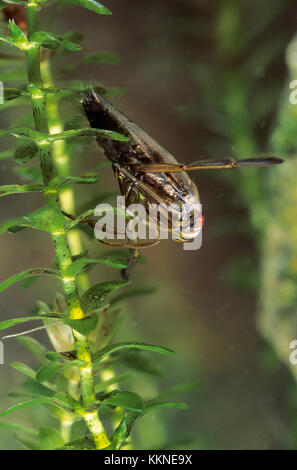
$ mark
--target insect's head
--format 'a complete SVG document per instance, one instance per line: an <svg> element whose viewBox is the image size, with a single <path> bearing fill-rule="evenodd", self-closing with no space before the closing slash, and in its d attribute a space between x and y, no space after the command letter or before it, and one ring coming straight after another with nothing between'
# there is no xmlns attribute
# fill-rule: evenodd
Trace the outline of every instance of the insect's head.
<svg viewBox="0 0 297 470"><path fill-rule="evenodd" d="M98 115L101 115L102 112L104 112L99 96L91 86L88 90L86 95L83 100L83 106L87 117L90 123L91 127L99 128Z"/></svg>
<svg viewBox="0 0 297 470"><path fill-rule="evenodd" d="M86 115L91 127L110 131L121 132L121 128L119 124L111 112L112 106L107 99L100 95L94 88L90 87L86 96L83 101L83 105Z"/></svg>

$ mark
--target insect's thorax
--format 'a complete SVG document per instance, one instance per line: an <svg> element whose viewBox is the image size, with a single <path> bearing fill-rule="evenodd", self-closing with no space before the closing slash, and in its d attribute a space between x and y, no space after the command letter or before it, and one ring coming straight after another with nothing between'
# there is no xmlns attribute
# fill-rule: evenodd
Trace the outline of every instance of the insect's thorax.
<svg viewBox="0 0 297 470"><path fill-rule="evenodd" d="M106 155L113 163L114 170L119 181L122 194L127 197L126 188L134 188L139 194L138 202L142 202L170 205L172 204L183 205L191 203L199 203L198 191L195 185L185 172L177 173L153 173L137 171L137 164L162 163L162 158L158 153L150 152L143 148L137 143L132 141L125 145L121 143L104 139L101 143Z"/></svg>

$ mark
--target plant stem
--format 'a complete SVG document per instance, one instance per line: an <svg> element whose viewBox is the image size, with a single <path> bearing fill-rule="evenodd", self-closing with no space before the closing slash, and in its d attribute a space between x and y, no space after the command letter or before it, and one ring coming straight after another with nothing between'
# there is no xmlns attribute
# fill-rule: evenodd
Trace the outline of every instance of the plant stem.
<svg viewBox="0 0 297 470"><path fill-rule="evenodd" d="M52 154L58 176L68 176L71 171L71 158L67 149L67 146L64 140L54 141L52 145ZM57 100L54 95L49 95L47 98L47 111L49 132L50 134L63 132L64 128L60 118L59 110ZM76 214L76 208L74 192L71 186L60 191L60 205L62 210L71 214ZM43 83L45 87L54 87L54 82L52 76L50 60L50 52L44 51L42 55L41 65L41 71ZM72 255L76 255L83 252L83 244L79 230L75 229L67 233L68 244ZM89 279L86 272L81 272L78 277L78 286L82 291L86 291L90 286Z"/></svg>
<svg viewBox="0 0 297 470"><path fill-rule="evenodd" d="M55 230L51 234L55 250L56 258L62 282L70 319L80 319L84 318L84 313L81 306L75 277L67 277L66 272L72 262L71 253L69 248L65 231L65 225L64 218L60 217L56 222ZM40 66L40 47L32 42L27 51L27 69L29 84L28 88L31 92L31 99L36 130L47 135L49 134L46 103L46 97L42 80ZM80 368L80 380L82 403L85 409L95 400L94 384L92 366L92 360L87 338L73 329L77 358L88 363ZM93 436L97 450L106 447L109 443L108 438L98 417L97 413L92 413L92 419L90 419L90 412L86 411L83 416L88 427ZM54 176L54 165L50 143L45 142L40 148L40 161L43 177L44 185L47 186ZM28 32L29 40L34 32L38 30L38 6L34 4L27 4L27 10ZM45 190L47 204L54 206L60 213L59 192L51 190L47 192Z"/></svg>
<svg viewBox="0 0 297 470"><path fill-rule="evenodd" d="M52 156L54 161L57 174L61 177L69 175L71 171L71 161L67 146L64 140L60 140L52 143ZM47 113L49 132L51 134L63 132L64 127L60 117L58 102L54 95L50 94L47 98ZM43 84L45 88L54 88L54 83L52 75L50 59L51 55L50 51L44 51L41 56L41 60L40 65ZM73 188L69 187L61 190L59 194L60 206L63 211L72 214L76 213L75 197ZM83 245L80 232L77 228L67 233L68 245L72 256L83 252ZM60 423L61 435L65 438L65 442L69 441L72 425L76 419L71 414L67 414L65 419L62 419ZM83 292L87 290L90 286L89 278L87 272L81 272L77 278L78 289ZM68 381L68 393L74 397L77 395L77 391L79 384L79 378L70 380L66 377Z"/></svg>

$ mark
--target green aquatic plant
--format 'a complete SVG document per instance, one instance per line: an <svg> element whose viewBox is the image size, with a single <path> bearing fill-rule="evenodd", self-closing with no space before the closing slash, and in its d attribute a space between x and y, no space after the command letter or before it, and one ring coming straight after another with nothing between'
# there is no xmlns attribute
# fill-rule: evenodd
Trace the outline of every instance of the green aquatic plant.
<svg viewBox="0 0 297 470"><path fill-rule="evenodd" d="M119 384L130 377L126 374L117 375L117 364L128 351L138 358L138 368L148 368L148 360L139 354L144 351L160 354L172 354L171 349L138 342L112 342L121 321L119 305L130 296L150 293L149 289L129 289L126 294L115 295L119 289L127 289L131 281L117 280L97 283L91 286L86 272L89 267L97 264L120 270L127 267L126 251L90 259L84 250L80 233L80 221L94 210L92 205L74 220L70 221L64 216L64 212L76 212L73 186L98 183L98 171L89 171L77 176L72 176L72 155L81 140L103 134L110 139L127 140L125 136L115 132L85 127L75 128L63 124L59 110L59 100L65 97L77 96L84 91L84 85L64 82L61 88L55 85L51 68L51 59L64 51L74 53L81 50L81 34L71 32L60 36L39 28L39 11L50 2L46 0L22 1L1 0L0 8L12 5L25 8L26 16L19 22L17 16L7 24L5 34L0 34L0 40L4 45L4 53L0 57L1 77L5 84L10 80L18 84L15 88L4 88L4 109L21 106L31 106L30 110L9 129L1 130L0 137L13 136L19 143L15 150L6 150L0 153L0 159L11 158L21 165L17 175L31 181L24 184L8 184L0 187L0 197L37 192L44 196L44 205L32 213L5 221L0 231L16 234L25 229L34 229L47 233L55 254L52 266L31 268L16 274L0 283L0 292L19 282L30 282L39 276L49 276L57 279L62 289L55 294L52 306L39 300L33 315L0 321L0 331L31 321L38 321L45 326L55 350L47 352L44 346L31 337L19 336L20 343L31 351L41 363L38 371L18 361L11 366L27 377L26 393L15 394L19 402L0 412L0 426L18 431L18 440L31 449L121 449L128 445L132 428L137 420L148 413L163 408L187 408L185 404L156 399L146 402L136 393L119 389ZM20 409L44 405L60 423L60 427L44 426L38 430L6 422L3 418ZM64 6L78 5L100 15L109 15L110 11L96 0L69 0L60 2ZM73 70L78 64L92 62L106 63L117 61L117 56L110 54L92 53L66 66ZM73 439L73 425L79 423L80 434ZM38 162L40 166L25 166L33 161ZM105 198L104 193L99 193L98 200Z"/></svg>
<svg viewBox="0 0 297 470"><path fill-rule="evenodd" d="M279 357L291 370L295 378L297 378L296 365L289 360L291 352L290 345L297 338L296 317L297 283L296 219L297 214L296 203L297 188L296 183L296 153L297 107L290 98L293 90L289 86L297 77L296 58L296 50L297 41L295 36L286 49L286 58L289 74L280 103L277 124L271 138L270 143L272 150L286 156L286 165L282 168L277 177L270 173L267 185L267 194L269 194L269 203L266 208L266 223L264 235L262 265L262 280L260 295L260 312L258 323L261 332L274 347Z"/></svg>

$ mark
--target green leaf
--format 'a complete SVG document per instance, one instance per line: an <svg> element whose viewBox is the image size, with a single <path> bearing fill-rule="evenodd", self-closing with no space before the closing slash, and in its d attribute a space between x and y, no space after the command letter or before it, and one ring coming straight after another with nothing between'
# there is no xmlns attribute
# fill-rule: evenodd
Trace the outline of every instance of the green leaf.
<svg viewBox="0 0 297 470"><path fill-rule="evenodd" d="M160 409L169 408L174 408L184 410L188 409L189 407L186 403L180 402L157 402L147 405L145 408L145 413L147 413L155 411Z"/></svg>
<svg viewBox="0 0 297 470"><path fill-rule="evenodd" d="M5 35L0 35L0 41L4 42L12 46L18 47L22 49L22 47L21 47L14 42L13 38L10 37Z"/></svg>
<svg viewBox="0 0 297 470"><path fill-rule="evenodd" d="M122 391L105 400L104 400L99 404L106 405L118 406L120 407L129 410L142 412L144 409L144 403L141 397L135 393L127 391Z"/></svg>
<svg viewBox="0 0 297 470"><path fill-rule="evenodd" d="M92 11L96 13L104 15L108 15L112 14L111 11L100 3L95 0L68 0L67 3L69 3L79 5Z"/></svg>
<svg viewBox="0 0 297 470"><path fill-rule="evenodd" d="M88 209L78 216L73 220L69 223L67 225L67 230L73 229L79 223L84 219L88 217L89 216L94 214L94 210L92 209Z"/></svg>
<svg viewBox="0 0 297 470"><path fill-rule="evenodd" d="M52 398L53 394L54 394L55 388L50 385L51 384L46 383L46 385L43 385L37 382L35 377L34 379L27 377L23 383L22 384L22 388L27 395L30 395L30 398L41 398L43 397Z"/></svg>
<svg viewBox="0 0 297 470"><path fill-rule="evenodd" d="M81 47L80 45L49 32L43 31L38 31L33 33L31 37L31 41L44 47L50 49L56 49L60 45L69 51L80 51Z"/></svg>
<svg viewBox="0 0 297 470"><path fill-rule="evenodd" d="M38 432L36 430L23 426L17 424L9 423L2 421L0 421L0 427L14 430L14 431L18 431L26 433L31 435L38 436Z"/></svg>
<svg viewBox="0 0 297 470"><path fill-rule="evenodd" d="M69 325L70 327L85 336L95 329L98 320L96 316L91 316L93 317L86 317L82 319L73 320L69 319L68 318L63 320L65 324Z"/></svg>
<svg viewBox="0 0 297 470"><path fill-rule="evenodd" d="M73 397L66 393L60 392L56 392L53 396L52 398L59 404L63 407L65 408L69 408L71 410L76 410L74 409L80 408L80 403L76 401Z"/></svg>
<svg viewBox="0 0 297 470"><path fill-rule="evenodd" d="M51 398L49 398L43 397L45 398L40 398L31 400L24 402L18 403L5 410L1 412L0 413L0 418L1 418L21 409L33 406L40 404L48 404L55 405L55 404Z"/></svg>
<svg viewBox="0 0 297 470"><path fill-rule="evenodd" d="M128 264L124 259L118 258L103 258L99 259L82 258L75 260L69 267L66 272L66 276L75 276L80 272L87 266L91 264L103 264L112 267L121 269L125 268L129 265Z"/></svg>
<svg viewBox="0 0 297 470"><path fill-rule="evenodd" d="M25 47L29 45L29 42L25 33L15 24L14 20L9 20L9 26L10 32L14 42L14 44L21 48L27 48Z"/></svg>
<svg viewBox="0 0 297 470"><path fill-rule="evenodd" d="M34 379L36 374L34 370L28 366L22 363L18 362L14 362L10 363L10 366L22 373Z"/></svg>
<svg viewBox="0 0 297 470"><path fill-rule="evenodd" d="M126 414L126 415L115 430L112 436L112 450L114 449L118 449L123 441L128 438L134 425L139 418L145 414L146 413L140 412L131 411Z"/></svg>
<svg viewBox="0 0 297 470"><path fill-rule="evenodd" d="M65 39L62 39L61 41L61 45L68 51L73 52L77 52L82 50L82 49L81 45Z"/></svg>
<svg viewBox="0 0 297 470"><path fill-rule="evenodd" d="M96 352L93 356L93 361L98 362L108 355L117 351L124 349L136 349L145 350L158 353L165 354L173 354L172 350L159 346L143 343L136 343L132 342L130 343L117 343L106 347Z"/></svg>
<svg viewBox="0 0 297 470"><path fill-rule="evenodd" d="M61 41L59 39L55 34L49 32L43 31L37 31L32 34L30 39L32 43L50 48L50 49L54 49L58 47L59 46Z"/></svg>
<svg viewBox="0 0 297 470"><path fill-rule="evenodd" d="M29 317L24 317L6 320L0 322L0 331L7 329L18 324L21 324L30 321L38 320L42 321L44 317L40 316L27 316Z"/></svg>
<svg viewBox="0 0 297 470"><path fill-rule="evenodd" d="M44 357L48 360L52 362L58 362L64 360L63 356L59 353L55 351L49 351L45 353Z"/></svg>
<svg viewBox="0 0 297 470"><path fill-rule="evenodd" d="M131 220L132 218L132 216L128 214L128 213L124 208L120 207L114 207L108 204L106 205L105 205L101 212L104 212L105 214L112 213L116 215L120 215L121 216L127 220Z"/></svg>
<svg viewBox="0 0 297 470"><path fill-rule="evenodd" d="M61 133L56 134L52 134L47 137L47 141L53 142L57 140L61 140L75 137L86 136L93 136L104 135L109 138L113 140L122 141L129 141L129 138L119 133L112 131L90 128L82 128L84 129L71 130L65 131Z"/></svg>
<svg viewBox="0 0 297 470"><path fill-rule="evenodd" d="M97 182L99 177L99 173L91 172L84 175L78 176L60 177L56 177L50 182L49 187L52 188L56 188L61 189L73 184L91 184Z"/></svg>
<svg viewBox="0 0 297 470"><path fill-rule="evenodd" d="M7 101L13 100L22 96L26 96L30 95L28 93L15 88L5 88L4 91L4 100Z"/></svg>
<svg viewBox="0 0 297 470"><path fill-rule="evenodd" d="M35 339L28 336L22 336L17 338L17 341L30 351L34 356L42 362L44 361L44 355L46 351L46 348L40 343Z"/></svg>
<svg viewBox="0 0 297 470"><path fill-rule="evenodd" d="M37 300L37 302L36 303L38 308L38 312L40 315L44 315L49 314L51 313L51 309L49 305L43 301ZM61 310L57 308L55 304L55 309L61 313L64 313L59 311ZM57 292L57 296L62 294L58 294Z"/></svg>
<svg viewBox="0 0 297 470"><path fill-rule="evenodd" d="M51 233L55 231L64 226L64 217L56 205L49 204L42 207L36 211L31 214L24 216L24 219L30 223L31 227L40 230L46 231Z"/></svg>
<svg viewBox="0 0 297 470"><path fill-rule="evenodd" d="M0 227L0 233L8 232L9 233L16 233L21 230L27 227L31 227L30 223L23 220L25 219L21 218L17 218L15 219L10 219L4 222Z"/></svg>
<svg viewBox="0 0 297 470"><path fill-rule="evenodd" d="M1 130L0 133L0 137L3 137L7 135L11 135L17 138L32 140L37 142L45 140L47 140L48 136L47 134L44 134L32 129L28 128L14 128L6 130Z"/></svg>
<svg viewBox="0 0 297 470"><path fill-rule="evenodd" d="M96 446L91 436L85 436L85 437L74 440L70 442L69 442L61 447L62 450L96 450Z"/></svg>
<svg viewBox="0 0 297 470"><path fill-rule="evenodd" d="M63 368L65 364L55 363L51 362L51 363L46 364L39 369L36 374L36 380L40 383L44 382L49 380L59 373Z"/></svg>
<svg viewBox="0 0 297 470"><path fill-rule="evenodd" d="M103 348L110 343L119 329L120 326L124 319L124 318L120 313L119 309L110 310L108 304L102 307L99 312L103 311L98 315L98 321L96 329L90 336L90 342L96 344L100 344L101 348Z"/></svg>
<svg viewBox="0 0 297 470"><path fill-rule="evenodd" d="M40 447L41 450L51 450L55 449L64 445L64 441L62 437L59 433L58 431L53 428L41 428L39 433Z"/></svg>
<svg viewBox="0 0 297 470"><path fill-rule="evenodd" d="M4 36L0 35L0 40L1 40L22 50L26 50L28 48L29 42L25 33L15 24L14 20L9 20L9 28L11 35L11 37Z"/></svg>
<svg viewBox="0 0 297 470"><path fill-rule="evenodd" d="M28 142L28 143L22 145L17 148L14 154L14 158L18 163L22 163L22 164L26 163L33 158L38 154L39 149L36 143L32 142Z"/></svg>
<svg viewBox="0 0 297 470"><path fill-rule="evenodd" d="M0 186L0 197L6 196L14 194L18 194L36 191L43 191L44 187L41 185L3 185L5 186Z"/></svg>
<svg viewBox="0 0 297 470"><path fill-rule="evenodd" d="M131 281L111 281L109 282L105 282L97 284L89 289L81 298L81 302L83 309L87 312L93 312L101 308L107 296L111 294L114 291L120 288L125 287L131 283Z"/></svg>
<svg viewBox="0 0 297 470"><path fill-rule="evenodd" d="M88 255L88 250L84 250L84 251L79 253L75 255L72 255L71 258L73 262L79 259L83 258Z"/></svg>
<svg viewBox="0 0 297 470"><path fill-rule="evenodd" d="M124 269L128 267L128 260L121 257L115 258L117 257L104 257L97 260L94 260L94 261L111 267L120 269Z"/></svg>
<svg viewBox="0 0 297 470"><path fill-rule="evenodd" d="M45 275L57 277L57 273L54 269L44 268L32 268L19 273L1 282L0 283L0 292L4 291L6 289L15 283L30 276L36 276Z"/></svg>
<svg viewBox="0 0 297 470"><path fill-rule="evenodd" d="M154 405L145 406L144 410L141 412L129 411L126 415L122 420L119 425L114 432L113 437L112 435L112 440L116 449L119 443L120 445L124 440L128 438L130 434L133 427L137 420L149 413L162 408L169 408L186 409L189 407L183 403L178 403L164 402L162 403L157 403Z"/></svg>

